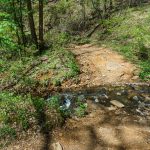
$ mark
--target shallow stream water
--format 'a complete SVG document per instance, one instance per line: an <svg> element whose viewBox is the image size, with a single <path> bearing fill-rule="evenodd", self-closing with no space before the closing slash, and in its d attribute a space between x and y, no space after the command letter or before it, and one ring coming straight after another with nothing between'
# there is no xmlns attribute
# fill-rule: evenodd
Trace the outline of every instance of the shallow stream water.
<svg viewBox="0 0 150 150"><path fill-rule="evenodd" d="M89 100L98 105L105 106L103 107L109 108L114 107L117 109L121 109L126 111L132 114L138 115L146 117L150 117L150 85L148 84L139 85L133 84L127 84L125 85L111 86L107 86L84 89L81 89L74 91L69 90L59 94L63 102L63 106L67 105L66 106L67 109L71 108L71 109L75 107L75 102L78 100L83 101L81 102L86 103L87 100ZM112 104L112 100L113 102L114 100L122 104L122 107L118 107L118 105Z"/></svg>

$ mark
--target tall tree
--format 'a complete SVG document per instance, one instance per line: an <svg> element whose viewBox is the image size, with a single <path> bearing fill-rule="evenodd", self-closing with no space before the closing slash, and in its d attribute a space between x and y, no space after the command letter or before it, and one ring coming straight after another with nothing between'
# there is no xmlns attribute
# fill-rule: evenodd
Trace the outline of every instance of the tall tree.
<svg viewBox="0 0 150 150"><path fill-rule="evenodd" d="M12 0L12 7L11 12L13 15L14 21L17 26L19 30L19 32L17 29L18 34L17 32L19 38L18 39L20 38L20 40L19 44L23 44L25 47L26 43L26 39L24 31L24 27L23 16L23 1L19 0L15 1L16 0Z"/></svg>
<svg viewBox="0 0 150 150"><path fill-rule="evenodd" d="M32 39L37 48L38 48L38 42L36 33L34 20L33 15L32 3L31 0L27 0L27 4L28 14L29 24L31 33Z"/></svg>
<svg viewBox="0 0 150 150"><path fill-rule="evenodd" d="M39 50L42 50L44 46L43 32L43 0L39 0Z"/></svg>

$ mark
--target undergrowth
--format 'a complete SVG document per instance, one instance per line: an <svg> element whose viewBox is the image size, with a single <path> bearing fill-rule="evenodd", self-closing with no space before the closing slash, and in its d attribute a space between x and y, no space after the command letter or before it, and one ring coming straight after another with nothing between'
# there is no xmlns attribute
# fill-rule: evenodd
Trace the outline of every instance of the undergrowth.
<svg viewBox="0 0 150 150"><path fill-rule="evenodd" d="M0 107L1 105L0 114L0 148L1 148L7 145L17 138L22 138L22 133L25 132L29 134L29 135L34 133L32 132L36 132L43 131L49 132L54 128L63 125L65 119L70 117L73 115L78 117L82 117L84 116L86 112L87 104L80 98L76 99L74 104L73 105L71 101L71 107L67 108L61 95L50 96L49 98L45 99L37 97L34 97L29 94L27 95L19 95L5 91L4 91L0 93Z"/></svg>
<svg viewBox="0 0 150 150"><path fill-rule="evenodd" d="M43 131L42 130L46 128L49 132L53 127L58 126L63 123L63 119L62 115L58 109L59 108L58 104L56 108L56 103L55 101L52 105L52 101L47 101L42 98L34 97L33 97L29 95L23 96L8 92L1 92L0 95L0 107L1 105L0 114L0 148L7 145L8 144L14 139L22 137L22 133L28 131L30 131L27 133L31 134L39 130ZM52 97L51 99L59 100L61 100L56 97Z"/></svg>
<svg viewBox="0 0 150 150"><path fill-rule="evenodd" d="M32 55L27 57L23 57L12 59L1 59L0 63L1 69L0 80L1 84L5 84L10 81L17 82L22 86L29 85L31 86L38 82L43 85L52 84L55 86L57 86L61 85L64 81L76 76L79 72L79 68L76 62L74 55L68 50L66 50L64 46L68 40L68 36L65 35L67 34L59 34L61 35L57 35L56 40L54 37L53 45L50 49L46 50L41 56L34 56ZM58 42L54 41L59 41L59 44ZM18 78L19 78L19 82L18 82Z"/></svg>

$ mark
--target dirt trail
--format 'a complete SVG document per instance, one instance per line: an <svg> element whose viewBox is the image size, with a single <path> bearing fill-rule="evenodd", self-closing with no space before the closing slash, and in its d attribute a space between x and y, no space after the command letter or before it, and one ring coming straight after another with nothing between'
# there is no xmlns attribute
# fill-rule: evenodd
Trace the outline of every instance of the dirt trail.
<svg viewBox="0 0 150 150"><path fill-rule="evenodd" d="M137 67L126 60L119 54L107 48L95 46L96 45L87 44L85 45L72 47L71 50L75 55L80 67L81 74L80 74L78 86L82 86L87 85L88 87L97 86L105 84L109 84L126 83L137 82L139 81L138 74L138 69ZM70 85L65 83L64 87L65 86L73 86L71 82Z"/></svg>
<svg viewBox="0 0 150 150"><path fill-rule="evenodd" d="M117 110L108 110L108 108L101 106L96 105L92 103L89 100L88 104L90 107L88 111L90 113L86 117L81 119L75 120L72 119L68 120L66 125L63 130L58 130L55 135L55 141L59 141L61 145L63 145L64 150L150 150L150 130L149 123L147 119L142 117L129 115L128 113L124 111L119 109Z"/></svg>

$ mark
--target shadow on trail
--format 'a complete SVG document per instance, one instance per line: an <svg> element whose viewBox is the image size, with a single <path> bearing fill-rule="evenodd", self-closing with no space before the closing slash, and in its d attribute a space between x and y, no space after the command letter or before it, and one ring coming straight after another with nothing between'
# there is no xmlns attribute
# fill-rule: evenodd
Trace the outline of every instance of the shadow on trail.
<svg viewBox="0 0 150 150"><path fill-rule="evenodd" d="M35 109L36 111L36 117L38 122L39 128L40 126L40 131L42 135L43 139L43 144L41 148L41 150L50 150L51 139L52 127L48 124L47 123L45 108L45 104L44 104L43 100L32 99L34 100L32 101Z"/></svg>
<svg viewBox="0 0 150 150"><path fill-rule="evenodd" d="M71 122L67 124L64 132L63 130L64 141L67 141L69 138L70 144L67 142L67 146L75 143L74 147L84 147L83 150L91 150L91 149L95 150L108 149L108 148L116 150L135 149L147 149L150 145L150 143L148 143L150 134L150 127L149 129L150 121L149 115L142 116L138 111L137 113L137 109L144 113L150 113L150 106L146 107L142 106L142 104L146 104L145 101L145 96L150 97L150 85L137 85L132 84L130 85L112 86L108 87L100 86L102 87L83 88L72 90L68 89L64 90L64 93L70 94L70 93L77 97L81 97L81 95L85 95L83 97L89 101L88 106L91 107L88 115L81 119L77 121L71 120ZM117 108L114 110L107 109L112 105L110 102L112 100L118 100L126 106L123 108ZM99 102L95 102L94 96L97 96L99 98ZM95 110L99 112L94 116L90 116ZM100 96L105 95L109 97L104 99ZM148 104L150 104L150 101L147 100ZM73 150L75 149L72 147ZM61 138L60 141L61 143Z"/></svg>

